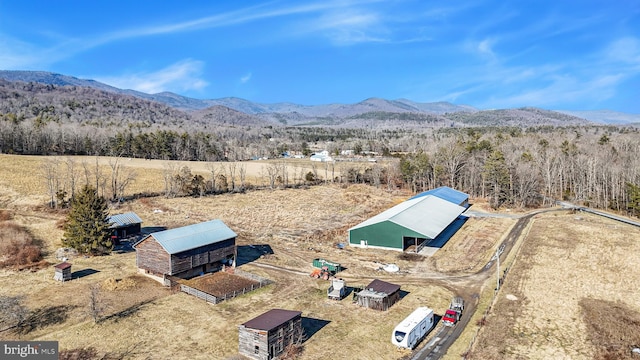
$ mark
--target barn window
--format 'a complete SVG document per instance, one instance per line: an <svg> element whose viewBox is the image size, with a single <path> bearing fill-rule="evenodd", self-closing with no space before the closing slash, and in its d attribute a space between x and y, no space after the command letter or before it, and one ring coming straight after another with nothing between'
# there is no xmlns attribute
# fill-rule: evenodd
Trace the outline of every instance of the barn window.
<svg viewBox="0 0 640 360"><path fill-rule="evenodd" d="M258 333L254 333L254 340L259 340L259 334Z"/></svg>
<svg viewBox="0 0 640 360"><path fill-rule="evenodd" d="M259 346L256 345L254 348L254 352L255 354L259 354Z"/></svg>

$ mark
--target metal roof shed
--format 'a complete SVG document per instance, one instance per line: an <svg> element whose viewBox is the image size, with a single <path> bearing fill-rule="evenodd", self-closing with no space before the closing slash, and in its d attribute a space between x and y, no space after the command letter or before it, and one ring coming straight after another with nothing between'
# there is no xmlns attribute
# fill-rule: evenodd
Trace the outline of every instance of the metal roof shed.
<svg viewBox="0 0 640 360"><path fill-rule="evenodd" d="M421 197L414 197L387 210L349 229L349 242L350 246L373 247L402 251L411 244L419 241L423 243L436 237L450 225L466 208L432 195L426 195Z"/></svg>
<svg viewBox="0 0 640 360"><path fill-rule="evenodd" d="M128 212L126 213L113 215L108 218L108 222L113 235L116 239L123 238L136 234L141 233L141 226L142 220L136 213L132 212Z"/></svg>

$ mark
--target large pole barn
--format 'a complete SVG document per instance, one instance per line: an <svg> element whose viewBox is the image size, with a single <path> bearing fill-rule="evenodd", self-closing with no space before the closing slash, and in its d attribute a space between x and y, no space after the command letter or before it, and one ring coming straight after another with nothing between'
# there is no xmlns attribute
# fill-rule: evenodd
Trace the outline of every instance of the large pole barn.
<svg viewBox="0 0 640 360"><path fill-rule="evenodd" d="M349 242L350 246L366 248L379 248L400 251L404 251L410 248L417 252L451 225L468 208L468 195L450 188L443 187L419 194L353 227L349 229Z"/></svg>

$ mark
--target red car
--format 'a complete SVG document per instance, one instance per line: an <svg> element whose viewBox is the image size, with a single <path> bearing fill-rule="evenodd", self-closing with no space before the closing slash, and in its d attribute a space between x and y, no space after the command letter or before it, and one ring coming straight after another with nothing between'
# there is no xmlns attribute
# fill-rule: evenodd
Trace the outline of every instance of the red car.
<svg viewBox="0 0 640 360"><path fill-rule="evenodd" d="M455 325L459 319L461 315L459 311L451 309L447 309L445 313L442 318L442 321L444 325L451 326Z"/></svg>
<svg viewBox="0 0 640 360"><path fill-rule="evenodd" d="M442 318L443 324L449 326L454 326L459 320L463 310L464 310L464 301L462 297L456 296L451 302L450 307L446 311Z"/></svg>

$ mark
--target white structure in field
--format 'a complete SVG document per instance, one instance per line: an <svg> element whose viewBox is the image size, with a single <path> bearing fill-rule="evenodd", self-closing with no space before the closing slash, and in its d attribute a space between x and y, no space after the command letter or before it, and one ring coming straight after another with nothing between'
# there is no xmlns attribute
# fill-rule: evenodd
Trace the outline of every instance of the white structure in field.
<svg viewBox="0 0 640 360"><path fill-rule="evenodd" d="M325 162L329 162L333 161L333 159L329 154L328 150L324 150L322 151L311 155L310 160L313 161Z"/></svg>
<svg viewBox="0 0 640 360"><path fill-rule="evenodd" d="M419 307L394 328L391 338L392 344L402 348L413 349L419 343L434 326L434 314L432 309L425 307Z"/></svg>

